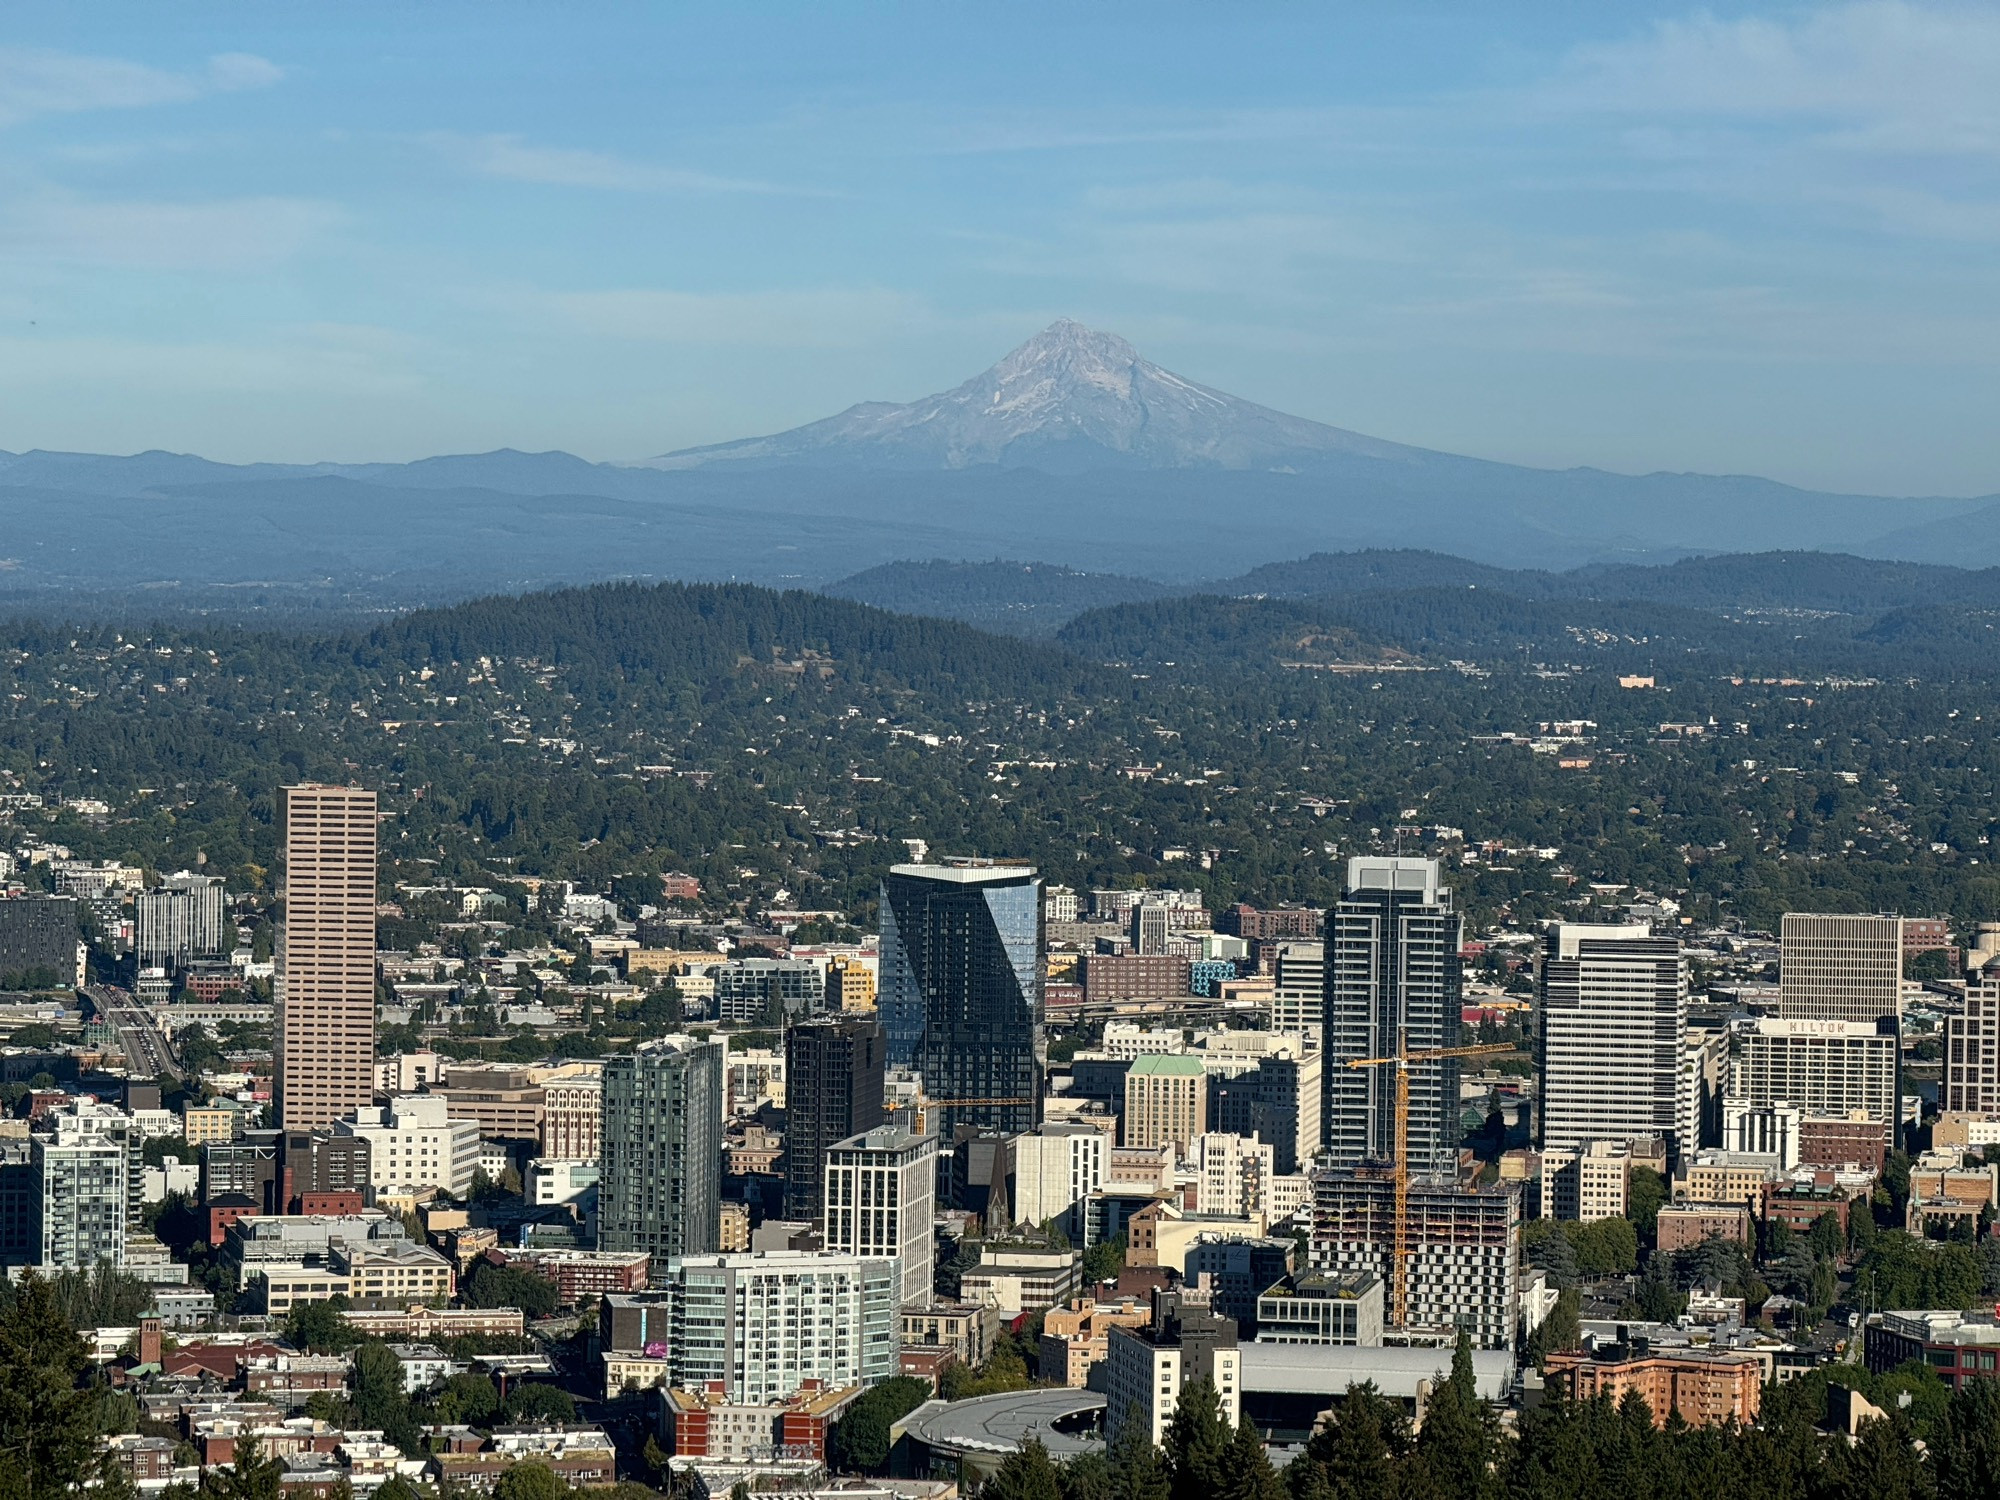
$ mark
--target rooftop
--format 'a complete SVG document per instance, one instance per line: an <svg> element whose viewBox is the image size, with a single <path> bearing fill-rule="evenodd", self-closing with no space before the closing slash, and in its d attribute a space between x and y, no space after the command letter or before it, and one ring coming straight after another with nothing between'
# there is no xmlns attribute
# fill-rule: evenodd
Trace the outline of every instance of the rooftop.
<svg viewBox="0 0 2000 1500"><path fill-rule="evenodd" d="M1168 1054L1141 1055L1133 1061L1128 1071L1127 1077L1162 1076L1185 1077L1206 1077L1206 1068L1202 1060L1191 1056Z"/></svg>
<svg viewBox="0 0 2000 1500"><path fill-rule="evenodd" d="M1003 1455L1019 1451L1029 1439L1039 1439L1051 1457L1058 1460L1104 1449L1098 1429L1106 1399L1102 1394L1075 1389L1045 1389L997 1394L955 1402L931 1401L917 1408L900 1424L914 1438L934 1450L946 1453Z"/></svg>

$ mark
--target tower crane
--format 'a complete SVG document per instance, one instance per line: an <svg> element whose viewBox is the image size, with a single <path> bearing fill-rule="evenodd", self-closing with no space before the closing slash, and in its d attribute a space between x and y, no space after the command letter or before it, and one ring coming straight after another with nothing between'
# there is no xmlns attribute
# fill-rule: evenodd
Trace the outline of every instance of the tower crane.
<svg viewBox="0 0 2000 1500"><path fill-rule="evenodd" d="M1392 1229L1391 1324L1397 1327L1407 1326L1408 1281L1409 1117L1409 1069L1412 1064L1456 1058L1506 1053L1517 1049L1508 1044L1480 1044L1457 1047L1402 1051L1393 1056L1347 1060L1348 1068L1392 1067L1395 1071L1392 1189Z"/></svg>

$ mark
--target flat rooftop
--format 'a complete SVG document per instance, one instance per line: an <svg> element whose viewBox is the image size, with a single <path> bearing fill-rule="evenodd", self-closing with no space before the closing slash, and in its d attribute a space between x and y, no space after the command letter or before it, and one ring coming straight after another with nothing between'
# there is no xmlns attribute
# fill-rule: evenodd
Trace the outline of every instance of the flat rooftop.
<svg viewBox="0 0 2000 1500"><path fill-rule="evenodd" d="M1102 1452L1101 1420L1107 1397L1087 1390L1043 1389L984 1396L957 1402L930 1401L919 1407L899 1424L913 1437L938 1452L1003 1456L1020 1450L1029 1439L1039 1439L1052 1458L1059 1460L1088 1452Z"/></svg>

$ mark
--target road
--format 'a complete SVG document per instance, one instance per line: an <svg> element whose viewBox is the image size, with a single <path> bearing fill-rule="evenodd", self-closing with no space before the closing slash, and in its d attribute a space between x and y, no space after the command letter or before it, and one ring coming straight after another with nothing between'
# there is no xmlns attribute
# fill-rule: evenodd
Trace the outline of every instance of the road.
<svg viewBox="0 0 2000 1500"><path fill-rule="evenodd" d="M119 1027L121 1045L127 1056L130 1070L135 1077L180 1077L179 1071L166 1038L149 1014L129 992L109 986L89 986L83 992L91 1001L98 1017Z"/></svg>

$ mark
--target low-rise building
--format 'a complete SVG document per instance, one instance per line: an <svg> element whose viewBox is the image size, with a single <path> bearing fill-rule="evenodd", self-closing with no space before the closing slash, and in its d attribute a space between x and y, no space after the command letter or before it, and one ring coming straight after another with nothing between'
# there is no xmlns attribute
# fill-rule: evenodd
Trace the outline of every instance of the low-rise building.
<svg viewBox="0 0 2000 1500"><path fill-rule="evenodd" d="M960 1296L963 1301L991 1304L1008 1318L1024 1313L1043 1312L1068 1300L1076 1291L1080 1273L1080 1257L1076 1251L989 1243L981 1248L979 1265L964 1272L960 1279Z"/></svg>
<svg viewBox="0 0 2000 1500"><path fill-rule="evenodd" d="M901 1342L906 1346L923 1346L944 1349L962 1364L975 1368L986 1364L999 1329L999 1310L991 1304L966 1301L955 1303L932 1302L900 1309Z"/></svg>
<svg viewBox="0 0 2000 1500"><path fill-rule="evenodd" d="M1082 1297L1061 1308L1053 1308L1045 1313L1040 1336L1040 1372L1043 1380L1082 1390L1087 1384L1092 1370L1107 1358L1109 1334L1112 1327L1143 1328L1151 1320L1151 1304L1132 1298L1103 1303Z"/></svg>
<svg viewBox="0 0 2000 1500"><path fill-rule="evenodd" d="M497 1252L506 1265L542 1275L556 1286L559 1307L575 1307L590 1299L612 1293L628 1293L645 1290L649 1282L651 1255L643 1251L611 1251L559 1248L542 1249L509 1249Z"/></svg>
<svg viewBox="0 0 2000 1500"><path fill-rule="evenodd" d="M1383 1344L1385 1291L1380 1277L1367 1271L1340 1273L1307 1270L1292 1274L1266 1289L1257 1299L1256 1343L1299 1344L1352 1347L1379 1347Z"/></svg>
<svg viewBox="0 0 2000 1500"><path fill-rule="evenodd" d="M1987 1313L1972 1314L1951 1310L1923 1310L1885 1313L1868 1323L1865 1336L1865 1361L1871 1373L1886 1374L1913 1360L1928 1366L1947 1386L1958 1387L1975 1378L1993 1379L2000 1374L2000 1317Z"/></svg>
<svg viewBox="0 0 2000 1500"><path fill-rule="evenodd" d="M436 1250L404 1240L388 1239L334 1240L330 1261L333 1270L348 1277L348 1296L359 1307L433 1305L449 1302L457 1289L454 1265Z"/></svg>
<svg viewBox="0 0 2000 1500"><path fill-rule="evenodd" d="M1691 1426L1750 1425L1756 1421L1760 1407L1764 1370L1762 1361L1751 1355L1689 1347L1654 1352L1641 1344L1604 1344L1582 1352L1549 1355L1544 1363L1548 1379L1565 1381L1572 1399L1581 1401L1607 1394L1615 1404L1634 1391L1646 1401L1656 1425L1665 1426L1672 1413Z"/></svg>
<svg viewBox="0 0 2000 1500"><path fill-rule="evenodd" d="M1687 1203L1666 1205L1659 1209L1656 1222L1657 1246L1660 1251L1673 1252L1691 1248L1714 1236L1740 1244L1750 1244L1752 1221L1748 1207L1725 1204Z"/></svg>
<svg viewBox="0 0 2000 1500"><path fill-rule="evenodd" d="M729 1402L719 1381L694 1390L667 1387L660 1392L659 1435L668 1454L675 1459L705 1459L731 1463L804 1460L826 1462L828 1432L840 1414L864 1389L859 1385L831 1388L816 1380L805 1382L789 1400L746 1405Z"/></svg>

